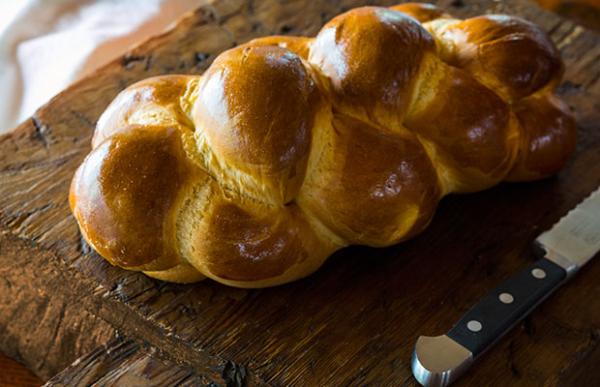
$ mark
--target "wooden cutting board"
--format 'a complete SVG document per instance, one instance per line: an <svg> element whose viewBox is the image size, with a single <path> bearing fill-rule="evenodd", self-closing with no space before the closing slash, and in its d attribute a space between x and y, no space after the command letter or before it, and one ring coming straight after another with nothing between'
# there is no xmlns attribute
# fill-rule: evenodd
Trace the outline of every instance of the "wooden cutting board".
<svg viewBox="0 0 600 387"><path fill-rule="evenodd" d="M90 149L90 137L100 114L121 89L142 78L167 73L200 74L220 52L257 36L276 33L314 35L323 23L342 11L366 3L361 1L250 1L221 0L205 6L181 20L175 28L147 42L58 95L14 131L0 139L0 350L24 362L42 378L49 378L79 357L89 354L63 374L53 380L58 384L86 383L129 373L134 380L151 380L157 368L161 383L179 381L236 385L248 384L303 385L385 385L414 384L408 363L417 336L443 334L470 305L505 278L535 258L529 248L533 239L600 184L600 37L541 9L531 1L439 1L440 5L458 17L488 13L508 13L529 19L551 33L566 62L566 78L558 90L577 115L579 140L575 156L557 177L534 183L504 184L485 192L444 198L430 227L416 239L388 249L350 247L334 255L316 274L292 284L263 290L232 289L211 281L185 286L164 283L110 266L83 243L67 205L67 193L72 173ZM459 384L482 385L600 384L600 262L592 262L580 275L541 306L478 362ZM395 2L373 1L387 5Z"/></svg>

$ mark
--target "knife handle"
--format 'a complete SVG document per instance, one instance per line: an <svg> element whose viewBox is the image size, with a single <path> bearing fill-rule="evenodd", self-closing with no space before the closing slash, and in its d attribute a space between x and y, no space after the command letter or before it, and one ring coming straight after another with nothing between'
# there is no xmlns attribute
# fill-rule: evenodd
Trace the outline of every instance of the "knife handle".
<svg viewBox="0 0 600 387"><path fill-rule="evenodd" d="M483 353L541 302L560 286L566 278L567 272L560 266L543 257L507 280L473 306L446 335L472 352L474 358Z"/></svg>

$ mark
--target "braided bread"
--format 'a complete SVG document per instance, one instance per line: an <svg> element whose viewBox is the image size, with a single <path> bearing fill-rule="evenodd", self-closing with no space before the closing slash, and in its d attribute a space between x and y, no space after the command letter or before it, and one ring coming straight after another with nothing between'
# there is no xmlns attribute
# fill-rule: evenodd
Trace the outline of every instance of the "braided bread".
<svg viewBox="0 0 600 387"><path fill-rule="evenodd" d="M442 195L479 191L503 181L535 180L554 174L564 165L575 144L575 122L564 103L552 93L562 76L563 68L558 51L544 32L524 19L493 14L460 21L430 5L406 4L390 8L358 7L328 21L315 38L274 36L258 39L221 53L202 76L169 75L147 79L125 89L100 117L92 142L93 149L74 175L69 202L84 237L95 250L112 264L170 282L192 282L208 277L225 284L240 287L266 287L292 281L312 273L336 250L351 244L386 246L414 237L427 226Z"/></svg>

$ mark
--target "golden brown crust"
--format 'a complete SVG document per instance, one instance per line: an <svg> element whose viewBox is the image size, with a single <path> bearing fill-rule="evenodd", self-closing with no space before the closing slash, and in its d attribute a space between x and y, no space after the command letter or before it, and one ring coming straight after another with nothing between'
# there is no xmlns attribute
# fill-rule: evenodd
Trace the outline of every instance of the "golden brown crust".
<svg viewBox="0 0 600 387"><path fill-rule="evenodd" d="M310 45L313 39L305 37L286 36L276 35L274 36L270 36L253 39L245 45L250 46L276 46L293 52L305 60L308 60Z"/></svg>
<svg viewBox="0 0 600 387"><path fill-rule="evenodd" d="M139 267L148 270L166 269L176 265L178 258L175 242L174 212L181 189L188 179L191 172L183 150L180 135L177 129L166 127L137 127L129 126L107 139L95 148L76 173L71 190L70 200L72 209L88 242L104 257L114 264L124 267Z"/></svg>
<svg viewBox="0 0 600 387"><path fill-rule="evenodd" d="M317 259L321 260L331 253L326 244L318 239L295 205L282 208L271 208L251 202L235 202L225 197L214 197L211 202L192 243L202 261L197 263L209 276L231 281L258 281L280 277L296 265L302 266L305 261ZM325 255L320 252L327 249Z"/></svg>
<svg viewBox="0 0 600 387"><path fill-rule="evenodd" d="M192 283L200 281L207 278L197 270L190 264L186 262L180 262L179 264L171 268L163 270L149 271L142 271L147 275L151 277L165 281L181 283Z"/></svg>
<svg viewBox="0 0 600 387"><path fill-rule="evenodd" d="M218 57L205 74L199 86L199 94L193 113L194 121L202 130L210 147L217 149L221 163L252 176L269 191L266 195L285 203L294 197L303 179L312 136L311 131L318 102L316 84L299 56L288 50L272 46L241 46L225 52Z"/></svg>
<svg viewBox="0 0 600 387"><path fill-rule="evenodd" d="M550 39L540 28L531 23L519 18L502 15L486 15L468 19L451 25L439 35L441 40L452 47L445 60L456 66L465 68L482 83L509 100L513 101L527 96L545 87L553 87L562 76L563 67L559 52Z"/></svg>
<svg viewBox="0 0 600 387"><path fill-rule="evenodd" d="M509 106L493 92L479 83L465 71L451 67L446 67L446 74L437 85L435 98L427 104L423 103L418 111L407 116L406 126L423 138L435 149L438 168L442 166L450 175L445 182L451 186L451 190L460 192L481 190L496 184L503 179L512 166L516 153L518 134L516 122L512 120Z"/></svg>
<svg viewBox="0 0 600 387"><path fill-rule="evenodd" d="M565 164L569 157L575 149L576 141L576 123L567 106L557 97L551 94L531 96L520 101L514 108L523 134L519 148L519 157L507 179L513 181L522 181L539 179L550 176L558 172Z"/></svg>
<svg viewBox="0 0 600 387"><path fill-rule="evenodd" d="M334 103L337 108L358 118L371 121L391 129L401 127L403 114L408 107L412 96L413 86L418 75L422 59L426 53L434 50L434 41L427 31L413 19L390 9L375 7L362 7L336 17L326 24L317 36L311 46L309 60L313 64L330 80L334 95Z"/></svg>
<svg viewBox="0 0 600 387"><path fill-rule="evenodd" d="M444 11L432 4L420 3L406 3L390 7L390 9L401 12L414 18L422 23L428 22L440 18L448 18L451 16Z"/></svg>
<svg viewBox="0 0 600 387"><path fill-rule="evenodd" d="M318 217L333 231L351 244L364 244L374 246L386 246L407 238L419 231L429 222L440 196L436 172L422 146L413 134L408 133L398 134L381 130L355 119L337 114L333 119L328 149L321 155L318 171L308 176L301 191L301 204Z"/></svg>
<svg viewBox="0 0 600 387"><path fill-rule="evenodd" d="M143 80L132 85L117 96L102 116L98 123L92 141L92 147L96 147L105 139L115 134L122 129L132 124L154 124L181 126L187 126L191 129L193 125L184 111L180 100L189 88L197 84L197 77L178 75L166 75Z"/></svg>
<svg viewBox="0 0 600 387"><path fill-rule="evenodd" d="M116 98L99 120L91 152L74 175L70 195L71 208L86 240L111 263L167 281L192 282L207 277L234 287L263 287L289 282L312 273L333 251L352 243L383 247L414 236L428 224L443 194L482 190L504 180L520 181L543 178L560 170L575 147L575 123L569 109L552 93L562 74L562 63L555 47L540 29L521 19L490 15L460 21L427 4L404 4L390 9L374 7L356 8L328 22L315 38L275 36L257 39L221 54L201 77L172 75L153 78L132 85Z"/></svg>

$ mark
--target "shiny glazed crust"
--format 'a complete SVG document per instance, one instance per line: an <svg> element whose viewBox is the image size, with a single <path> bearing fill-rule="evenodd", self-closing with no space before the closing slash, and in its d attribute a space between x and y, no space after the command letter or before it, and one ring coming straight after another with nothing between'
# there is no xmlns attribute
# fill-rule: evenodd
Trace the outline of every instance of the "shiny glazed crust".
<svg viewBox="0 0 600 387"><path fill-rule="evenodd" d="M110 105L99 120L90 153L74 175L69 201L82 233L91 246L110 263L167 281L192 282L208 277L234 287L266 287L289 282L312 273L336 250L351 243L385 247L416 235L428 225L442 196L454 192L471 192L486 189L502 181L536 180L554 174L564 165L575 146L575 122L565 104L552 93L564 72L558 51L543 31L525 20L500 14L458 20L431 5L409 3L390 8L364 7L351 10L329 21L314 38L275 36L258 39L220 54L203 76L171 75L146 79L127 88Z"/></svg>

